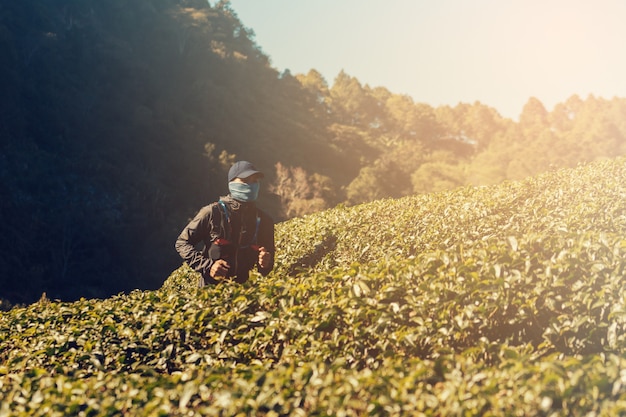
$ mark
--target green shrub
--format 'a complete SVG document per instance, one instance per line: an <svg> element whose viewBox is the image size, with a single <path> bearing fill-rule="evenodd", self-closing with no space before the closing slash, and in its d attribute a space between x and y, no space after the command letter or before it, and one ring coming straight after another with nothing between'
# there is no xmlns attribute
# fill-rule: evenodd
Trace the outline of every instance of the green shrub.
<svg viewBox="0 0 626 417"><path fill-rule="evenodd" d="M232 283L197 289L198 275L185 265L173 272L158 291L135 291L106 299L64 303L46 300L0 313L0 415L267 415L521 415L618 415L626 410L625 270L626 266L626 160L619 159L552 173L519 182L380 201L353 207L339 207L277 225L277 268L266 278L254 274L246 285Z"/></svg>

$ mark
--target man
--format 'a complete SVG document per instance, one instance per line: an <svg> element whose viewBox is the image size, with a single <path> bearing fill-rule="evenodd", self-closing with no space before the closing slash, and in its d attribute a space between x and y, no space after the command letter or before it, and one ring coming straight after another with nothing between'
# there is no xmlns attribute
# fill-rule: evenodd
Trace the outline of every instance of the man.
<svg viewBox="0 0 626 417"><path fill-rule="evenodd" d="M264 277L274 268L274 223L271 217L255 206L260 186L259 180L265 176L248 161L237 161L229 170L228 177L229 195L220 198L220 200L202 208L181 233L176 242L176 250L190 267L201 274L200 287L210 284L216 284L226 279L232 279L243 284L249 277L249 271L256 267ZM203 241L204 246L200 251L195 247Z"/></svg>

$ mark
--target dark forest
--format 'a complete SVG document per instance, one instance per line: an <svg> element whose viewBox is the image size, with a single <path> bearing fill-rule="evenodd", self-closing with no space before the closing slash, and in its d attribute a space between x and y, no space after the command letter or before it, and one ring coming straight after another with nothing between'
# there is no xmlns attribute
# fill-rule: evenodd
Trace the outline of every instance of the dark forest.
<svg viewBox="0 0 626 417"><path fill-rule="evenodd" d="M626 98L573 97L549 110L531 96L517 121L501 117L496 110L480 102L434 107L380 86L368 86L342 71L329 83L313 68L305 75L277 71L254 39L254 31L239 20L228 1L182 0L25 0L0 3L0 297L7 304L31 303L45 293L51 299L101 298L134 289L156 289L182 263L174 249L175 238L195 211L227 191L226 172L233 160L248 159L266 173L260 203L278 222L343 204L352 205L379 199L498 183L626 154Z"/></svg>

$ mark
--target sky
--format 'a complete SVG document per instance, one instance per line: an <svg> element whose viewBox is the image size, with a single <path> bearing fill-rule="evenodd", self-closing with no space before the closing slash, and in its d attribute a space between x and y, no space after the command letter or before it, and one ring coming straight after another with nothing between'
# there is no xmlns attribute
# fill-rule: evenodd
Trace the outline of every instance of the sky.
<svg viewBox="0 0 626 417"><path fill-rule="evenodd" d="M320 72L330 87L341 70L370 87L385 87L393 94L406 94L416 102L429 104L434 107L478 102L495 108L503 116L517 120L530 96L539 99L549 111L576 93L584 100L591 94L601 98L626 97L626 0L231 0L231 6L244 26L253 30L255 42L270 59L273 67L281 72L287 69L294 75L314 69Z"/></svg>

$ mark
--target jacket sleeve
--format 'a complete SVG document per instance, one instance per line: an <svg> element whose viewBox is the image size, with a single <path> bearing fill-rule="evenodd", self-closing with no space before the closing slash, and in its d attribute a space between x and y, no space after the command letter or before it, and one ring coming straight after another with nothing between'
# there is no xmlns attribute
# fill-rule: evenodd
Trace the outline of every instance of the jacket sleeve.
<svg viewBox="0 0 626 417"><path fill-rule="evenodd" d="M202 251L197 249L197 245L203 241L206 245L210 243L213 230L212 213L212 205L202 208L197 214L194 219L190 221L178 237L175 246L177 251L183 260L194 270L200 273L206 279L211 279L210 275L210 271L213 261Z"/></svg>
<svg viewBox="0 0 626 417"><path fill-rule="evenodd" d="M272 254L271 262L269 266L265 268L261 268L257 263L257 268L261 275L265 276L271 272L274 266L275 254L274 222L272 218L267 214L262 212L260 216L261 216L261 220L259 234L259 240L258 238L259 245L265 247L267 251Z"/></svg>

